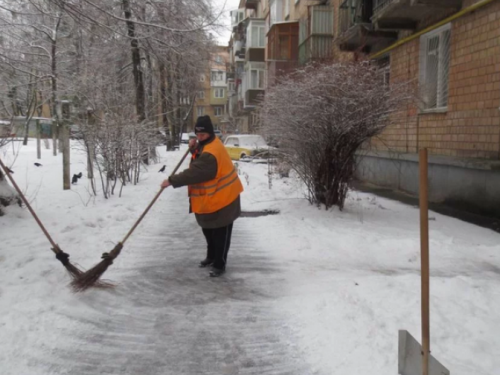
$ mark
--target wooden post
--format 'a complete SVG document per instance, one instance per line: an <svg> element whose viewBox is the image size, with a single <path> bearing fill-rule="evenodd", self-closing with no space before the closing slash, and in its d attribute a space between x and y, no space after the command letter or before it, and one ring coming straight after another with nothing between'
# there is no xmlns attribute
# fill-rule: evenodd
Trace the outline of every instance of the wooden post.
<svg viewBox="0 0 500 375"><path fill-rule="evenodd" d="M429 269L429 231L428 208L428 156L427 149L422 149L419 153L420 185L419 188L420 222L421 246L421 306L422 328L422 367L423 375L428 375L430 347L430 305L429 300L430 296Z"/></svg>
<svg viewBox="0 0 500 375"><path fill-rule="evenodd" d="M41 127L40 120L37 119L36 122L36 131L37 143L36 141L37 147L37 159L41 159L41 134L42 132Z"/></svg>
<svg viewBox="0 0 500 375"><path fill-rule="evenodd" d="M69 103L63 103L62 108L62 123L60 127L63 159L63 189L68 191L71 187L70 174L70 151L69 128L69 122L70 116L69 109L70 107Z"/></svg>

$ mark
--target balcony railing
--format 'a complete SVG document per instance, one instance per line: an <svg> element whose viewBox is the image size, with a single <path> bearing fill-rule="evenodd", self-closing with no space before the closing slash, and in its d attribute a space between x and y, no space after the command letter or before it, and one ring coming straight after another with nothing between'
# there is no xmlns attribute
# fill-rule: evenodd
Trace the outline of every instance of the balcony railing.
<svg viewBox="0 0 500 375"><path fill-rule="evenodd" d="M372 15L372 9L369 1L361 0L345 0L340 7L339 19L340 23L340 32L344 33L353 27L363 24L370 25L371 22L370 19Z"/></svg>
<svg viewBox="0 0 500 375"><path fill-rule="evenodd" d="M461 8L462 0L373 0L373 16L372 20L377 29L390 29L395 30L414 29L418 27L420 23L430 19L434 20L445 17L455 12Z"/></svg>
<svg viewBox="0 0 500 375"><path fill-rule="evenodd" d="M334 16L333 8L329 6L312 6L308 8L308 17L304 18L299 21L299 62L303 64L312 60L327 60L333 57Z"/></svg>
<svg viewBox="0 0 500 375"><path fill-rule="evenodd" d="M366 53L370 53L382 49L397 39L397 34L392 31L375 30L371 21L373 13L373 4L372 0L345 0L341 5L339 10L340 34L337 40L341 50L350 51L361 51Z"/></svg>

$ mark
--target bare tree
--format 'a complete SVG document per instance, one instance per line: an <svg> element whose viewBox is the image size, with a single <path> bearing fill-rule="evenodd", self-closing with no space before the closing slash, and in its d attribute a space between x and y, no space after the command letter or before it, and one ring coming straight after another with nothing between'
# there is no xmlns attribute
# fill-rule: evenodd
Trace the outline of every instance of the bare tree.
<svg viewBox="0 0 500 375"><path fill-rule="evenodd" d="M338 63L322 65L310 65L298 70L280 83L266 91L265 99L260 108L260 119L264 133L279 140L279 152L291 168L295 170L307 186L311 203L324 204L327 209L335 205L342 209L347 195L349 185L353 178L356 166L356 156L364 142L381 132L390 123L390 114L399 110L412 97L407 83L393 83L390 87L383 84L378 68L367 62L359 63Z"/></svg>
<svg viewBox="0 0 500 375"><path fill-rule="evenodd" d="M138 0L11 0L0 2L0 118L26 117L25 130L26 141L30 117L41 114L43 104L50 108L50 116L58 123L57 104L62 101L70 101L75 109L71 121L81 127L84 138L83 143L88 153L89 177L93 182L93 191L97 195L97 175L105 196L109 198L115 191L115 187L138 182L145 159L154 158L154 151L158 143L159 129L163 128L170 139L169 150L173 148L192 108L196 92L200 89L197 77L207 69L212 43L207 32L217 25L219 15L208 0L165 0L153 2Z"/></svg>

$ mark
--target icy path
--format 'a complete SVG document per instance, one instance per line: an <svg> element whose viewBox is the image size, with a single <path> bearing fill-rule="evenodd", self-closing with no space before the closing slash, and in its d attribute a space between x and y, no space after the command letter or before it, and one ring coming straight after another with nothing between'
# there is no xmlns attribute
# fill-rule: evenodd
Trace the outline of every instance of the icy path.
<svg viewBox="0 0 500 375"><path fill-rule="evenodd" d="M212 279L208 277L208 270L198 268L197 264L204 256L204 239L193 217L186 214L185 190L169 189L164 195L148 220L149 225L143 225L125 246L123 253L106 275L121 284L115 291L91 291L81 296L85 308L69 309L63 319L74 322L60 332L67 345L54 351L49 356L42 350L31 353L35 362L43 363L39 373L48 374L258 374L307 374L304 361L298 355L291 332L286 328L278 309L280 288L275 281L280 277L280 265L252 245L253 232L250 225L253 219L239 219L235 225L228 270L224 278Z"/></svg>

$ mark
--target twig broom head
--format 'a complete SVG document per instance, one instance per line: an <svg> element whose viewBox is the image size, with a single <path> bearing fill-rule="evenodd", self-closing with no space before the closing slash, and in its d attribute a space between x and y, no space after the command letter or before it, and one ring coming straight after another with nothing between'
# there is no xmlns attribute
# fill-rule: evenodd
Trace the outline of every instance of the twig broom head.
<svg viewBox="0 0 500 375"><path fill-rule="evenodd" d="M57 259L61 262L68 272L72 278L74 280L81 276L84 272L81 270L76 266L72 264L69 260L69 254L65 253L57 246L51 249L54 251L56 255L56 259Z"/></svg>
<svg viewBox="0 0 500 375"><path fill-rule="evenodd" d="M104 253L102 256L102 261L92 268L74 278L70 285L74 292L82 292L92 287L111 287L113 284L105 283L99 281L101 277L112 263L115 258L119 255L121 250L123 247L122 243L118 243L113 250L109 253Z"/></svg>

